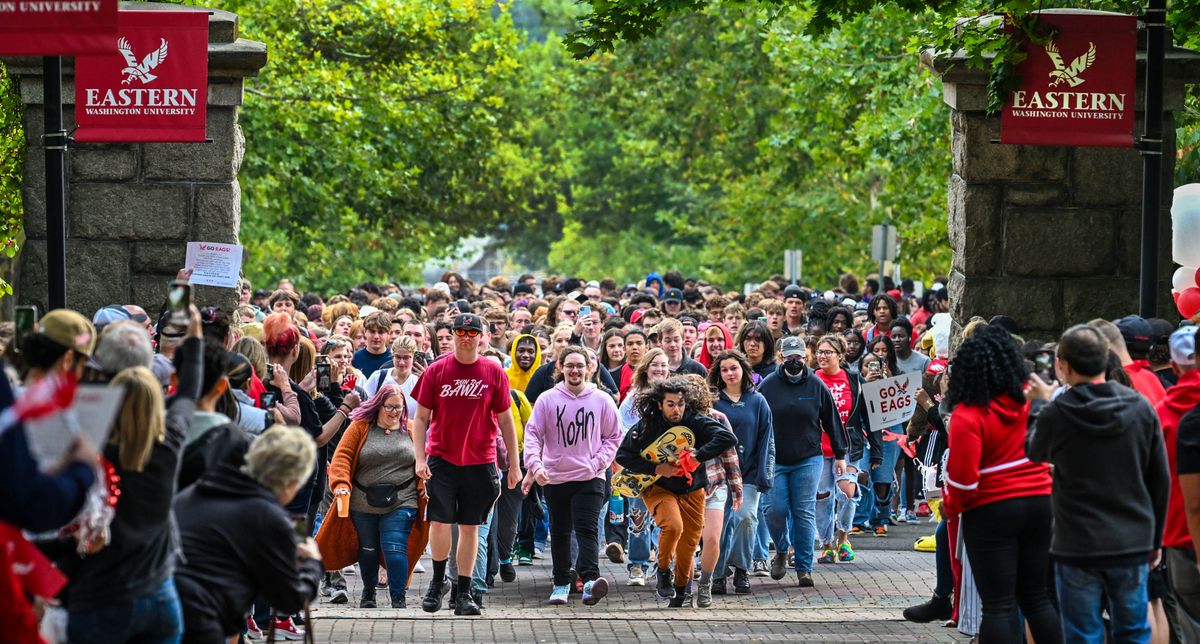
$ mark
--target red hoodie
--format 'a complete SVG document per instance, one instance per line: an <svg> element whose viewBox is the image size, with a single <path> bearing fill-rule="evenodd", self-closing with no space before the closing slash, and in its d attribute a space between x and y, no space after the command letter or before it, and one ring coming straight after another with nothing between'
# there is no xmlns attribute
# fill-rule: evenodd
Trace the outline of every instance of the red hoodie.
<svg viewBox="0 0 1200 644"><path fill-rule="evenodd" d="M1136 360L1123 367L1133 383L1133 388L1143 395L1153 406L1157 406L1166 394L1164 388L1158 377L1149 367L1149 362L1145 360Z"/></svg>
<svg viewBox="0 0 1200 644"><path fill-rule="evenodd" d="M1026 457L1025 450L1029 404L1019 402L1007 395L1001 395L986 406L961 404L954 410L949 423L948 442L949 453L944 481L954 490L946 501L948 513L953 516L980 506L1014 498L1051 495L1051 478L1049 465L1033 463Z"/></svg>
<svg viewBox="0 0 1200 644"><path fill-rule="evenodd" d="M711 355L708 350L707 341L708 330L706 329L701 340L703 343L701 352L698 361L707 369L711 370L716 356ZM733 349L733 339L726 326L722 323L712 323L708 328L716 327L720 329L723 335L726 349Z"/></svg>
<svg viewBox="0 0 1200 644"><path fill-rule="evenodd" d="M1188 527L1177 471L1176 443L1178 426L1182 417L1200 403L1200 371L1192 370L1180 378L1177 384L1168 389L1165 396L1155 407L1161 423L1167 453L1171 479L1168 505L1163 537L1163 547L1192 548L1192 542Z"/></svg>

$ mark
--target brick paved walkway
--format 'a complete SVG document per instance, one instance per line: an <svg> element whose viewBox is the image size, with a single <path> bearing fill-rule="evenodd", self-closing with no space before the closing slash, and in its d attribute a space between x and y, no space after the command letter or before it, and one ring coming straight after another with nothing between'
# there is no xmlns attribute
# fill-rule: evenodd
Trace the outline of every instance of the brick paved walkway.
<svg viewBox="0 0 1200 644"><path fill-rule="evenodd" d="M956 630L938 625L916 625L901 620L901 609L929 598L934 580L933 555L911 551L914 536L931 533L931 526L896 526L890 538L861 537L855 540L860 555L855 563L817 566L815 589L798 589L792 575L778 582L767 578L753 578L753 595L716 597L710 610L667 609L656 601L652 587L626 587L624 567L601 558L602 574L616 582L608 598L595 607L584 607L574 594L568 607L545 606L550 589L549 552L533 566L519 567L517 581L507 584L499 580L486 598L484 615L479 618L456 618L448 609L431 616L421 611L418 604L427 585L428 575L415 574L407 609L358 609L360 580L349 575L352 602L338 607L321 597L313 611L318 642L664 642L685 639L733 639L751 642L795 641L838 642L966 642ZM387 590L378 591L379 599L386 604ZM669 617L671 630L659 620Z"/></svg>

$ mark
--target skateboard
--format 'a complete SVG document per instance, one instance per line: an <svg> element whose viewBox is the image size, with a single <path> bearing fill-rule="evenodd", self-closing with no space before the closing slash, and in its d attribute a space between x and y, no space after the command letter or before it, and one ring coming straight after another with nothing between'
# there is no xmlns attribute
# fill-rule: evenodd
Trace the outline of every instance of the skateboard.
<svg viewBox="0 0 1200 644"><path fill-rule="evenodd" d="M686 450L695 448L695 437L691 430L681 425L670 428L651 444L644 449L641 454L646 460L660 463L675 462L679 454ZM661 476L657 474L637 474L624 469L613 477L612 486L614 491L627 498L637 497Z"/></svg>

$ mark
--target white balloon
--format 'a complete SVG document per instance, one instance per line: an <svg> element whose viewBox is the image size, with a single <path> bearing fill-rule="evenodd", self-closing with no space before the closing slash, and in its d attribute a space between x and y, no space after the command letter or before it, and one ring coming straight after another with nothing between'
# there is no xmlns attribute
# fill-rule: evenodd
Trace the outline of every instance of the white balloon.
<svg viewBox="0 0 1200 644"><path fill-rule="evenodd" d="M1197 286L1195 279L1197 269L1195 267L1183 266L1176 270L1172 278L1172 284L1174 291L1181 292L1189 288Z"/></svg>
<svg viewBox="0 0 1200 644"><path fill-rule="evenodd" d="M1171 209L1172 219L1172 255L1174 263L1186 266L1200 266L1200 193L1194 194L1178 195L1178 189Z"/></svg>
<svg viewBox="0 0 1200 644"><path fill-rule="evenodd" d="M1200 183L1190 183L1192 184L1187 184L1177 187L1174 191L1174 195L1176 198L1184 196L1195 195L1200 195Z"/></svg>

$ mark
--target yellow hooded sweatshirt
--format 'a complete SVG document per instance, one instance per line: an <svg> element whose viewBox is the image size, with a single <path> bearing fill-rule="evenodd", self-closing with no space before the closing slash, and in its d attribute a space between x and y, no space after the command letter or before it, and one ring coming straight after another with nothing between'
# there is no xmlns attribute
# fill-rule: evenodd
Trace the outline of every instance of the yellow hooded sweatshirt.
<svg viewBox="0 0 1200 644"><path fill-rule="evenodd" d="M542 356L540 345L535 336L528 334L522 334L513 339L510 350L510 357L511 363L506 372L508 376L511 389L524 392L533 375L542 364ZM534 342L535 350L535 356L534 361L529 370L522 370L518 365L516 354L516 349L519 342L527 338Z"/></svg>

